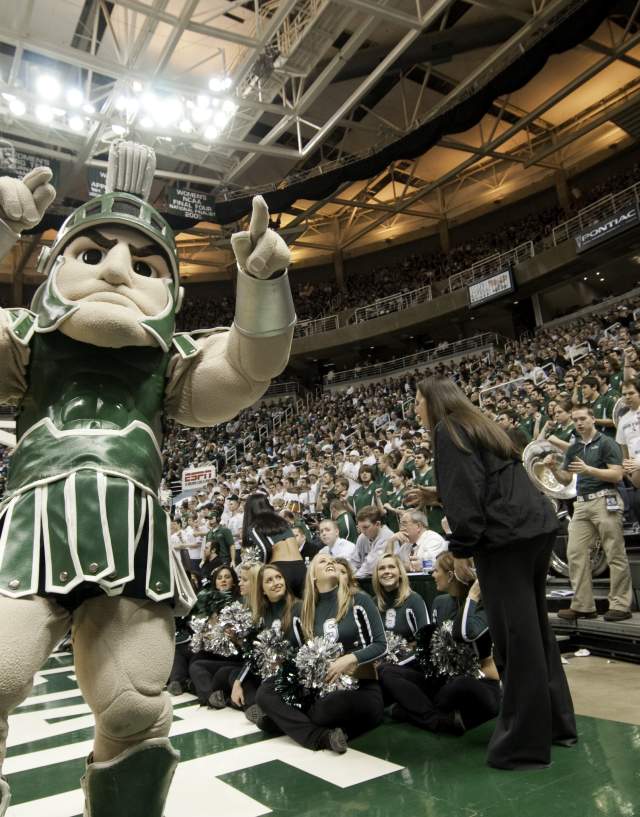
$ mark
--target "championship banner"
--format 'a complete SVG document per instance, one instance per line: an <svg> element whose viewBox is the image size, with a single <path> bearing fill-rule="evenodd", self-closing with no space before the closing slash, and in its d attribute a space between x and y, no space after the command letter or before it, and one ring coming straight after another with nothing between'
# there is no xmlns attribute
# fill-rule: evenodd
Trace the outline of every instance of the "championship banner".
<svg viewBox="0 0 640 817"><path fill-rule="evenodd" d="M207 482L215 479L216 475L216 467L213 465L201 466L203 467L185 469L182 473L182 490L197 489L205 486Z"/></svg>
<svg viewBox="0 0 640 817"><path fill-rule="evenodd" d="M607 240L616 235L636 225L639 220L638 210L635 203L634 203L605 221L602 221L586 229L580 234L575 237L577 253L586 251L595 245Z"/></svg>
<svg viewBox="0 0 640 817"><path fill-rule="evenodd" d="M215 218L215 201L213 197L203 192L176 186L173 186L167 189L167 202L166 209L170 213L201 221L209 221Z"/></svg>
<svg viewBox="0 0 640 817"><path fill-rule="evenodd" d="M50 168L52 172L52 178L51 183L54 187L58 185L60 176L60 163L58 160L40 156L20 151L14 149L10 143L3 140L0 146L0 175L4 175L16 178L22 178L33 169L37 167L45 166Z"/></svg>
<svg viewBox="0 0 640 817"><path fill-rule="evenodd" d="M90 198L101 196L106 192L106 168L88 167L86 171L87 178L88 194Z"/></svg>

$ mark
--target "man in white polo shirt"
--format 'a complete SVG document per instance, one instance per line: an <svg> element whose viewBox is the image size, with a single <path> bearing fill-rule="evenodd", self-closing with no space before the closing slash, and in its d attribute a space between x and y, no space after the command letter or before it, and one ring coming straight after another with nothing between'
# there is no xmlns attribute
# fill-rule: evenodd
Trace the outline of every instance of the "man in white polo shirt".
<svg viewBox="0 0 640 817"><path fill-rule="evenodd" d="M339 537L339 532L337 523L333 520L329 519L323 519L319 525L319 532L320 538L324 546L319 552L328 554L336 558L345 558L353 565L353 560L356 550L356 545L346 539Z"/></svg>

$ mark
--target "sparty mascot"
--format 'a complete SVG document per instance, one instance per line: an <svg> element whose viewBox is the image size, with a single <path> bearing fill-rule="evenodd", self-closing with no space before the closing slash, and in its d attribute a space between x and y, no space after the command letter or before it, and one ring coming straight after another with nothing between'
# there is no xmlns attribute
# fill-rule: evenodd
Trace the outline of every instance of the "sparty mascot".
<svg viewBox="0 0 640 817"><path fill-rule="evenodd" d="M62 225L51 248L40 257L40 268L46 276L29 309L0 309L0 402L16 406L17 443L11 459L6 493L0 505L0 761L5 757L9 713L29 695L35 674L71 626L77 681L95 717L95 740L82 782L86 817L161 817L178 758L168 739L172 718L172 703L163 688L171 670L174 650L174 616L185 615L196 599L168 540L168 518L158 499L164 419L169 417L187 426L211 426L227 420L255 402L287 364L296 319L286 270L291 256L283 239L269 228L266 202L255 197L249 230L231 237L238 266L236 309L232 327L189 334L173 332L182 299L175 239L165 219L148 203L156 159L150 147L118 141L110 149L106 193L77 208ZM21 231L36 226L55 197L48 168L36 168L21 180L0 178L0 254L4 256L19 239ZM11 794L6 779L0 779L0 817L6 813Z"/></svg>

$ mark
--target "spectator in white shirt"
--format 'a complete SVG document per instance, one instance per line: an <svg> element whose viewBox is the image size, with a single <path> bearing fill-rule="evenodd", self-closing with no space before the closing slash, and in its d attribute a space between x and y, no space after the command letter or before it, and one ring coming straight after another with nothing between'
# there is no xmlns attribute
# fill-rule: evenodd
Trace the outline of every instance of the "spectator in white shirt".
<svg viewBox="0 0 640 817"><path fill-rule="evenodd" d="M233 536L235 545L232 560L233 564L236 564L239 550L241 546L242 538L243 520L244 516L243 512L240 508L240 501L237 494L230 494L226 503L226 508L220 520L221 525L228 527Z"/></svg>
<svg viewBox="0 0 640 817"><path fill-rule="evenodd" d="M355 568L357 578L370 577L379 559L384 553L387 540L393 536L393 532L386 526L382 524L382 515L375 506L365 506L357 513L357 523L360 534L356 542L356 552L352 560Z"/></svg>
<svg viewBox="0 0 640 817"><path fill-rule="evenodd" d="M334 520L324 519L319 523L319 535L324 547L318 552L323 553L327 553L336 558L343 558L348 560L353 566L356 547L353 543L346 539L339 537L338 525Z"/></svg>
<svg viewBox="0 0 640 817"><path fill-rule="evenodd" d="M359 459L360 455L358 451L353 449L348 453L348 458L344 463L341 470L342 474L349 480L349 486L348 495L351 496L359 486L358 477L360 467L360 463Z"/></svg>
<svg viewBox="0 0 640 817"><path fill-rule="evenodd" d="M429 529L426 515L418 510L411 510L402 515L401 528L408 542L399 548L398 554L412 572L421 572L423 568L423 561L430 560L435 564L435 560L440 553L448 549L447 542L441 535Z"/></svg>

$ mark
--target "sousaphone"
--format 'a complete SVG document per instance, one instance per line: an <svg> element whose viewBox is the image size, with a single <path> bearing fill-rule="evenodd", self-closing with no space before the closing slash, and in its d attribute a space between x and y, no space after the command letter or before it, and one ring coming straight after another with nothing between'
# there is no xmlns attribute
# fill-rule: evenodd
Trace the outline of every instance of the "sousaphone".
<svg viewBox="0 0 640 817"><path fill-rule="evenodd" d="M576 492L577 476L575 475L569 484L565 485L558 481L550 467L542 462L550 454L554 454L560 461L563 456L563 452L549 441L543 440L537 440L528 444L523 451L522 458L523 464L529 476L537 487L548 496L556 500L566 500L575 498Z"/></svg>
<svg viewBox="0 0 640 817"><path fill-rule="evenodd" d="M616 428L619 426L619 422L623 415L629 411L629 407L626 403L625 397L620 397L616 402L613 409L612 416L613 421Z"/></svg>

